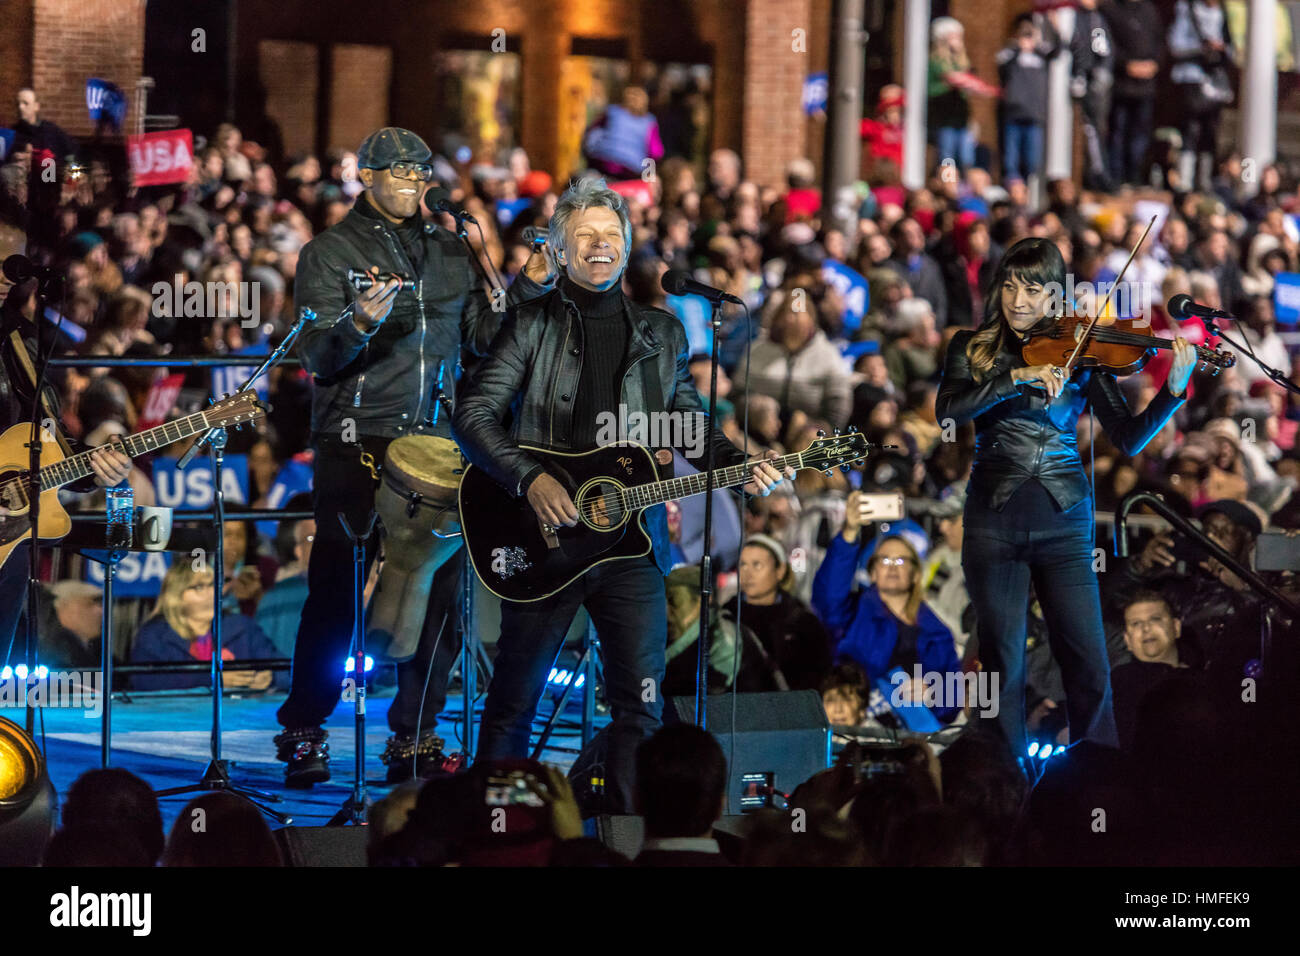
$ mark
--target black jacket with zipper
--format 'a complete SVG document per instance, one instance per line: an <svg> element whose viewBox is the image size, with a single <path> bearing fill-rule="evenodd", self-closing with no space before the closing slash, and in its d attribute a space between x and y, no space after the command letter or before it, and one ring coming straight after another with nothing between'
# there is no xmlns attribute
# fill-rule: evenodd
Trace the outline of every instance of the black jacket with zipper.
<svg viewBox="0 0 1300 956"><path fill-rule="evenodd" d="M488 357L478 364L459 391L452 428L463 455L517 497L523 496L532 480L544 470L540 460L518 445L526 444L558 450L574 451L572 440L575 399L581 376L584 326L577 306L557 288L512 310L490 348ZM707 415L688 369L689 352L684 329L677 317L661 309L639 306L623 298L630 327L618 398L628 414L666 411L692 415L697 428L707 424ZM665 507L661 503L646 510L645 517L657 566L666 574L671 565ZM717 428L715 436L715 468L742 463L746 458ZM691 463L702 464L705 443L702 436L695 456L689 447L674 446ZM685 436L685 429L670 428L670 437Z"/></svg>
<svg viewBox="0 0 1300 956"><path fill-rule="evenodd" d="M311 308L319 318L302 332L296 347L306 369L313 375L312 440L341 435L350 420L357 436L396 438L417 428L427 419L442 365L444 391L454 396L462 345L476 355L484 355L507 309L495 311L477 276L464 244L450 231L425 222L423 267L418 276L392 227L387 222L365 216L353 208L344 219L309 242L301 252L295 279L295 309ZM359 331L352 320L353 291L346 278L347 270L373 267L419 279L418 290L397 292L389 316L370 334ZM544 288L521 275L506 293L507 307L543 292ZM429 433L450 438L448 416L442 415Z"/></svg>
<svg viewBox="0 0 1300 956"><path fill-rule="evenodd" d="M965 347L976 332L967 330L955 334L948 348L942 380L935 407L939 424L948 419L959 425L974 419L976 430L976 450L968 492L984 499L998 512L1025 479L1037 478L1063 512L1091 494L1077 445L1077 421L1088 404L1121 454L1134 455L1144 447L1185 400L1173 396L1165 384L1142 413L1135 415L1130 411L1113 374L1086 369L1075 370L1056 402L1049 402L1044 390L1012 382L1012 371L1027 366L1017 347L1014 353L1004 346L981 383L974 379Z"/></svg>

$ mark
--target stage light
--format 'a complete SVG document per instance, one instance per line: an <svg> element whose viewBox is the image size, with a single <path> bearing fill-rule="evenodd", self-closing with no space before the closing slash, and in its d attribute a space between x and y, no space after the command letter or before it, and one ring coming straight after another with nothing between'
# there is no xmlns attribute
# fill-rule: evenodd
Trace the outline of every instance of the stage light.
<svg viewBox="0 0 1300 956"><path fill-rule="evenodd" d="M352 674L355 670L355 656L349 656L345 662L344 669L345 673ZM372 656L368 654L365 657L365 671L368 673L372 671L374 667L374 660Z"/></svg>
<svg viewBox="0 0 1300 956"><path fill-rule="evenodd" d="M13 668L7 665L0 672L0 680L5 681L11 680L13 677Z"/></svg>
<svg viewBox="0 0 1300 956"><path fill-rule="evenodd" d="M20 726L4 717L0 717L0 866L33 866L39 864L41 855L51 832L56 802L40 750Z"/></svg>
<svg viewBox="0 0 1300 956"><path fill-rule="evenodd" d="M19 664L15 669L15 675L20 680L26 680L29 672L26 664Z"/></svg>
<svg viewBox="0 0 1300 956"><path fill-rule="evenodd" d="M46 679L48 675L48 668L44 665L38 665L35 672L37 680L42 680Z"/></svg>
<svg viewBox="0 0 1300 956"><path fill-rule="evenodd" d="M1040 758L1045 760L1049 758L1053 755L1054 751L1053 745L1049 743L1044 745L1040 754Z"/></svg>
<svg viewBox="0 0 1300 956"><path fill-rule="evenodd" d="M1039 747L1039 743L1036 741L1031 741L1028 747L1027 755L1032 758L1038 753Z"/></svg>
<svg viewBox="0 0 1300 956"><path fill-rule="evenodd" d="M552 667L548 675L547 679L547 683L553 683L556 681L556 677L558 673L558 669L556 667Z"/></svg>
<svg viewBox="0 0 1300 956"><path fill-rule="evenodd" d="M575 688L581 687L585 681L585 675L579 675L575 684Z"/></svg>

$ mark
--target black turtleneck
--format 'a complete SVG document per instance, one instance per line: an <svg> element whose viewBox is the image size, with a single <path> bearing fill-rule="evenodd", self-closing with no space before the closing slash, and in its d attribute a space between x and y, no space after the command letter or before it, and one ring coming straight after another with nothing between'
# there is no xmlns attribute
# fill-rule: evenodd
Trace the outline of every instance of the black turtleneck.
<svg viewBox="0 0 1300 956"><path fill-rule="evenodd" d="M579 449L595 448L597 436L597 415L602 412L617 414L622 370L626 354L629 333L623 294L619 283L602 293L587 290L565 277L560 282L561 292L578 307L583 329L583 350L579 385L574 403L572 447Z"/></svg>

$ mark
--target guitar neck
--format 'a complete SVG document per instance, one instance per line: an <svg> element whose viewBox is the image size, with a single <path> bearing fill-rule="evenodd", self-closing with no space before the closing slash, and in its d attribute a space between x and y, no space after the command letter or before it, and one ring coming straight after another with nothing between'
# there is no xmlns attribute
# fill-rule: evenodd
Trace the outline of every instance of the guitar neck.
<svg viewBox="0 0 1300 956"><path fill-rule="evenodd" d="M701 494L706 491L707 473L701 472L691 475L625 488L628 507L639 510L669 501ZM775 459L758 459L735 465L716 469L714 473L714 489L740 486L751 479L753 468L765 462L782 472L787 467L802 468L802 453L791 453Z"/></svg>
<svg viewBox="0 0 1300 956"><path fill-rule="evenodd" d="M208 430L211 426L207 421L204 410L124 438L119 445L108 445L99 447L120 447L128 456L133 458ZM61 487L93 474L90 457L95 448L67 457L40 470L40 482L42 490Z"/></svg>

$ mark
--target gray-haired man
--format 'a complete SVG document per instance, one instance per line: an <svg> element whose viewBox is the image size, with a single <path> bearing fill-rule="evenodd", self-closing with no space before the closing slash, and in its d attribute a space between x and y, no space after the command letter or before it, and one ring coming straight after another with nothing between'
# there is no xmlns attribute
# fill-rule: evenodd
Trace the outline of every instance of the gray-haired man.
<svg viewBox="0 0 1300 956"><path fill-rule="evenodd" d="M703 406L688 369L688 350L684 328L670 312L636 305L624 296L620 281L630 253L631 227L625 200L599 180L584 179L571 186L560 199L550 223L550 244L563 274L555 290L520 306L506 320L489 353L459 395L452 428L465 456L517 496L525 496L540 518L551 525L576 526L577 512L567 490L521 444L581 451L597 446L600 413L635 415L672 413L686 417L698 429ZM643 514L654 549L649 557L601 563L551 597L530 603L503 602L501 635L481 728L478 759L528 756L531 723L546 680L579 605L587 607L601 640L607 696L613 718L606 760L609 812L632 813L636 745L660 726L667 626L663 577L671 567L665 508L659 504ZM717 431L714 461L720 467L744 462L745 455ZM766 490L783 479L771 464L756 466L750 490ZM697 464L705 454L702 444L685 442L676 451ZM668 429L676 438L692 431L686 426Z"/></svg>

